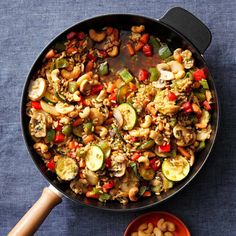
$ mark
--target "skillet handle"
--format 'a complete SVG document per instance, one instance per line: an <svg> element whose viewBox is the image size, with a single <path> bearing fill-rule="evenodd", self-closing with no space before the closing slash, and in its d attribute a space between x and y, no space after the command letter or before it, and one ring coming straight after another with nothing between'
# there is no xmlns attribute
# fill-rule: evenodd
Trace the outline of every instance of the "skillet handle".
<svg viewBox="0 0 236 236"><path fill-rule="evenodd" d="M179 7L175 7L171 9L159 20L169 26L183 35L196 47L201 54L203 54L210 44L211 42L212 36L210 31L205 24L196 17L191 13L184 9Z"/></svg>
<svg viewBox="0 0 236 236"><path fill-rule="evenodd" d="M54 207L62 201L62 199L60 193L53 190L51 189L55 187L50 186L49 188L44 188L44 189L41 196L40 197L35 203L21 219L9 233L8 236L26 236L33 235L49 214Z"/></svg>

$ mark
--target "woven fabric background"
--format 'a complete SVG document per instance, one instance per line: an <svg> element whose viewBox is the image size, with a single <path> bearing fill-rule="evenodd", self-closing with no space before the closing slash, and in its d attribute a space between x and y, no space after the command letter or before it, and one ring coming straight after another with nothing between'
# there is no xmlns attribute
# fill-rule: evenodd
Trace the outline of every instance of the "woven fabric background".
<svg viewBox="0 0 236 236"><path fill-rule="evenodd" d="M191 184L183 191L176 196L159 207L148 210L164 210L176 214L187 224L193 236L220 235L227 236L236 235L236 136L236 45L235 41L236 31L236 0L198 0L191 1L167 0L163 1L147 0L114 1L110 0L91 1L61 0L54 1L42 0L9 0L5 1L1 0L0 5L0 131L0 235L6 235L20 218L39 196L43 188L48 185L36 168L30 158L23 141L20 125L20 98L24 82L32 64L39 53L50 40L64 29L77 22L96 15L108 13L132 13L144 15L159 19L169 8L176 6L184 7L202 20L211 30L213 37L212 43L204 55L214 76L220 99L222 111L220 132L217 141L208 161L203 169ZM101 211L85 207L79 206L64 198L62 203L55 208L45 221L36 234L42 236L52 235L63 236L85 236L89 235L96 236L121 236L130 220L145 212L114 213Z"/></svg>

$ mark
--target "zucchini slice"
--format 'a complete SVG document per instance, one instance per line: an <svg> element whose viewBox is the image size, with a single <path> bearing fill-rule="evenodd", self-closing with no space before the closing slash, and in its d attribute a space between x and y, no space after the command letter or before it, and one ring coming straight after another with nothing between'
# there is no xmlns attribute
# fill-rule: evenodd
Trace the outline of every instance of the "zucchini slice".
<svg viewBox="0 0 236 236"><path fill-rule="evenodd" d="M131 89L130 89L129 85L125 84L126 85L121 86L118 91L117 94L117 99L118 103L122 103L126 102L126 100L127 96L131 93Z"/></svg>
<svg viewBox="0 0 236 236"><path fill-rule="evenodd" d="M57 97L53 94L48 91L46 91L46 93L44 97L44 100L47 102L49 102L53 104L57 103L58 101Z"/></svg>
<svg viewBox="0 0 236 236"><path fill-rule="evenodd" d="M75 160L69 157L60 157L56 162L55 170L57 175L58 175L60 179L67 181L69 181L73 179L77 176L78 172L78 166Z"/></svg>
<svg viewBox="0 0 236 236"><path fill-rule="evenodd" d="M87 168L91 170L92 171L96 171L102 168L104 160L104 154L101 148L95 145L94 145L92 146L91 146L86 155L85 159Z"/></svg>
<svg viewBox="0 0 236 236"><path fill-rule="evenodd" d="M116 108L121 112L123 119L123 123L122 128L125 130L131 130L135 126L137 118L136 112L134 108L130 105L127 103L122 103Z"/></svg>
<svg viewBox="0 0 236 236"><path fill-rule="evenodd" d="M190 165L188 161L183 157L179 155L174 158L169 158L164 160L162 164L162 171L164 175L168 180L175 181L180 181L184 179L189 173L190 169Z"/></svg>
<svg viewBox="0 0 236 236"><path fill-rule="evenodd" d="M99 146L102 150L106 159L107 158L110 156L111 152L111 148L108 142L103 141L98 144Z"/></svg>

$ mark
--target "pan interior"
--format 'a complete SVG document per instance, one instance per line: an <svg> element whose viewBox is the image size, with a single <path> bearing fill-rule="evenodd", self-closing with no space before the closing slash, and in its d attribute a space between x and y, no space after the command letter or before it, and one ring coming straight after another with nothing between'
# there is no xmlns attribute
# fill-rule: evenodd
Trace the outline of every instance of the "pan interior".
<svg viewBox="0 0 236 236"><path fill-rule="evenodd" d="M135 210L142 209L156 205L166 200L178 192L193 179L205 162L209 154L214 143L218 127L219 113L218 103L216 91L213 79L209 72L209 84L214 98L215 106L212 116L212 128L213 132L210 139L207 144L205 149L200 153L199 153L188 177L179 183L172 189L165 193L163 193L159 196L153 196L134 203L130 203L125 206L117 202L108 202L104 204L95 200L84 197L79 195L75 195L69 188L68 184L59 182L55 174L47 171L41 158L32 148L33 143L28 132L28 125L29 119L26 114L27 90L30 80L35 72L39 67L45 53L54 43L71 31L84 31L86 32L91 28L99 29L109 25L124 30L130 30L131 26L143 24L145 25L146 31L158 36L162 40L169 43L168 44L171 49L175 49L179 47L192 50L196 62L196 66L208 68L202 57L199 53L196 48L193 47L189 41L172 29L166 26L160 21L141 16L131 15L121 15L107 15L95 17L76 24L69 28L59 35L44 49L35 62L32 67L25 84L22 99L21 112L22 128L25 141L30 154L34 162L40 171L47 180L67 197L76 202L79 203L107 210L121 211L126 210Z"/></svg>

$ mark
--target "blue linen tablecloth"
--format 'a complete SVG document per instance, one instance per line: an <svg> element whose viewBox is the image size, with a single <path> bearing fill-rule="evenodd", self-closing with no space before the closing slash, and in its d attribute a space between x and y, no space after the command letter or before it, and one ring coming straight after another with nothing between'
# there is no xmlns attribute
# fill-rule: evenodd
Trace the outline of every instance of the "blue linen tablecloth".
<svg viewBox="0 0 236 236"><path fill-rule="evenodd" d="M221 130L214 148L205 166L194 181L183 191L173 198L162 205L142 212L115 213L101 211L77 205L66 199L54 209L35 235L66 235L70 236L77 235L84 236L91 235L95 236L108 235L118 236L122 235L128 223L137 216L145 212L153 210L161 210L168 211L177 215L185 222L194 236L218 235L229 236L236 235L236 144L236 107L235 103L236 99L236 46L235 42L236 30L236 2L231 0L220 1L216 0L189 1L167 0L163 1L147 0L113 1L109 0L93 1L78 1L74 0L64 1L10 0L6 1L0 0L0 87L1 91L0 100L0 235L6 235L25 212L40 195L43 188L48 185L36 168L30 158L23 141L20 125L20 98L24 82L31 66L38 54L51 39L65 28L79 21L96 15L108 13L132 13L144 15L159 19L169 8L176 6L184 7L200 18L209 28L213 35L213 40L205 55L206 60L214 76L220 99L222 111L221 121Z"/></svg>

